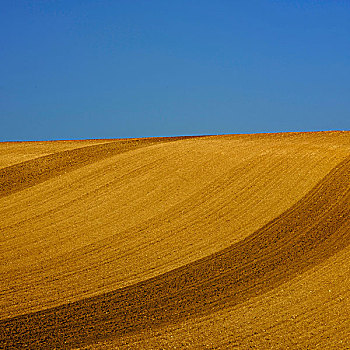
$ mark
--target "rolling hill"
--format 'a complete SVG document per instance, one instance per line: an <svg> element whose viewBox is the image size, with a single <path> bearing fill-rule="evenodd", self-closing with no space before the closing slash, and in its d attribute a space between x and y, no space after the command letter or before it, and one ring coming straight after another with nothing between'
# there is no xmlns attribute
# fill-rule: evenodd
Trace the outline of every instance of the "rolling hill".
<svg viewBox="0 0 350 350"><path fill-rule="evenodd" d="M0 281L0 349L51 349L55 348L122 349L350 349L350 131L325 132L102 140L0 143L0 228L1 250Z"/></svg>

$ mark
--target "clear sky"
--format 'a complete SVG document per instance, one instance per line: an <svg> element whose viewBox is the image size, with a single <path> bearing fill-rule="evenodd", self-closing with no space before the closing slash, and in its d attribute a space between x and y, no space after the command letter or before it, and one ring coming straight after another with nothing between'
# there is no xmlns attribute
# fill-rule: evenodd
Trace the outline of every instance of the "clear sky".
<svg viewBox="0 0 350 350"><path fill-rule="evenodd" d="M307 1L265 0L99 0L27 0L0 0L0 141L105 138L270 132L285 131L350 130L350 1L332 0Z"/></svg>

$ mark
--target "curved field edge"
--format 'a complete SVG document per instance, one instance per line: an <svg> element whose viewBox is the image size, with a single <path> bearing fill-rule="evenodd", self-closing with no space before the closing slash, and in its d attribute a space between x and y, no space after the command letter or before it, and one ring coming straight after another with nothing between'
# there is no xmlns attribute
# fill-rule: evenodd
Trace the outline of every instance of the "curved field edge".
<svg viewBox="0 0 350 350"><path fill-rule="evenodd" d="M14 193L38 184L57 176L104 159L128 151L162 142L173 142L182 139L193 138L190 136L186 137L168 137L122 140L72 149L63 151L32 159L0 169L0 198Z"/></svg>
<svg viewBox="0 0 350 350"><path fill-rule="evenodd" d="M350 189L350 156L337 166L300 201L280 216L242 241L212 255L144 282L101 295L58 307L1 321L1 344L8 348L25 346L32 348L74 347L90 344L105 339L118 337L162 325L175 323L195 315L204 315L223 308L241 303L250 298L271 290L325 260L350 244L350 234L348 228Z"/></svg>

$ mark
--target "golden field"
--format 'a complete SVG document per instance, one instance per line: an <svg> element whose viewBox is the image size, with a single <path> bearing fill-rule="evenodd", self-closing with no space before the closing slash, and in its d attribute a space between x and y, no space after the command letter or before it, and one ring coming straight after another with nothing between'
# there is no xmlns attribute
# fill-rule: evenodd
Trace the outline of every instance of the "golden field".
<svg viewBox="0 0 350 350"><path fill-rule="evenodd" d="M136 139L0 143L0 231L1 247L0 349L70 349L74 348L105 349L350 349L350 131L291 133Z"/></svg>

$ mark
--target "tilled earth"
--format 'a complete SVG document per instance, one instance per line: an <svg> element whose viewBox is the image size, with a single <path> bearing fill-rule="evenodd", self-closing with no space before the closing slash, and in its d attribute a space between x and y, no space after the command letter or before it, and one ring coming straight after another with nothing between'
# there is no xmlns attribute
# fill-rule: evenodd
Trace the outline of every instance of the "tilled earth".
<svg viewBox="0 0 350 350"><path fill-rule="evenodd" d="M0 222L2 261L0 272L1 293L0 347L5 349L102 348L171 349L175 348L302 349L349 349L350 309L350 132L322 132L139 139L0 144L0 165Z"/></svg>

